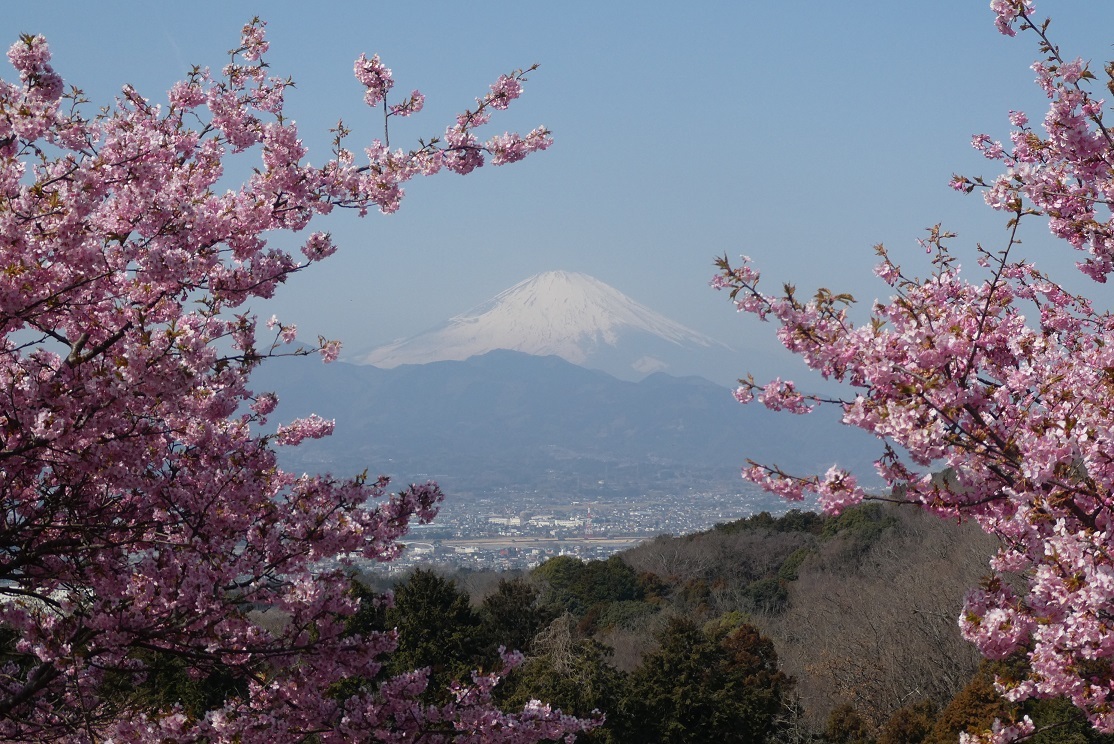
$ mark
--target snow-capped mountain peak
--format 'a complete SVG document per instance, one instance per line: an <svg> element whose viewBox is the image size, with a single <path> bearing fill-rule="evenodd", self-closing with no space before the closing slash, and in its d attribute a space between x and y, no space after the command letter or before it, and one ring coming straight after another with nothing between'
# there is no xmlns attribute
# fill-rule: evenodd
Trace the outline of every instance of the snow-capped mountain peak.
<svg viewBox="0 0 1114 744"><path fill-rule="evenodd" d="M622 377L639 376L673 366L660 357L681 351L724 346L640 304L610 286L590 276L576 272L548 271L524 280L477 307L454 317L436 329L375 349L357 361L384 368L449 360L462 360L498 349L508 349L535 355L556 355L578 365L601 368ZM616 354L630 359L615 360Z"/></svg>

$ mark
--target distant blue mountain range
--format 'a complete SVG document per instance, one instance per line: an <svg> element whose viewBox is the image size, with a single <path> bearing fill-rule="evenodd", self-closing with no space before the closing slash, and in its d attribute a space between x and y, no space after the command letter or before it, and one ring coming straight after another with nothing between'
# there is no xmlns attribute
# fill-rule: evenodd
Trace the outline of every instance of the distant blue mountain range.
<svg viewBox="0 0 1114 744"><path fill-rule="evenodd" d="M337 422L334 436L283 451L286 467L312 472L388 474L405 483L435 477L448 488L474 492L504 488L563 488L576 479L607 480L613 487L635 491L656 485L685 484L692 488L738 487L739 469L749 458L803 474L822 472L835 461L869 478L879 447L865 434L839 425L834 410L799 416L771 412L756 403L743 407L733 400L730 390L698 377L672 377L659 372L633 383L550 356L543 357L499 349L464 361L447 361L385 369L341 363L323 365L314 358L272 359L253 375L253 389L277 391L281 401L273 421L283 421L313 412Z"/></svg>

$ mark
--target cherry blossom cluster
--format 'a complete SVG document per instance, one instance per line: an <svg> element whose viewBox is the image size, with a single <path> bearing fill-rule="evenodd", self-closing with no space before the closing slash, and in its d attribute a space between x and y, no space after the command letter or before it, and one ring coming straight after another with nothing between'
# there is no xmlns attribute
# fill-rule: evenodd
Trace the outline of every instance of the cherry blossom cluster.
<svg viewBox="0 0 1114 744"><path fill-rule="evenodd" d="M383 64L376 53L370 60L362 53L354 65L354 72L357 80L366 87L365 101L368 106L374 107L383 102L387 94L394 85L392 71Z"/></svg>
<svg viewBox="0 0 1114 744"><path fill-rule="evenodd" d="M361 165L341 141L350 133L339 125L333 159L318 168L307 164L296 126L283 112L287 80L268 76L264 23L254 20L219 76L200 68L172 87L162 106L125 87L112 107L85 119L80 91L65 92L44 38L23 36L8 52L19 82L0 82L0 624L13 639L0 660L0 739L16 741L230 742L410 740L524 743L570 737L593 726L535 703L511 715L493 708L489 691L499 675L478 675L442 707L423 705L424 671L361 687L347 698L333 692L340 680L374 680L397 641L394 633L347 634L344 622L359 608L348 589L352 560L390 561L411 522L432 520L443 495L435 484L413 485L390 496L387 478L295 475L279 468L275 448L330 434L333 423L314 416L284 423L268 421L278 409L275 394L250 388L250 372L270 356L313 352L296 343L296 326L271 319L269 341L245 306L337 249L326 232L308 232L299 259L267 243L272 234L301 230L334 208L397 210L405 181L459 163L505 162L548 144L548 134L480 142L473 131L520 92L523 72L500 79L489 98L450 126L455 142L430 141L406 152L373 140ZM131 707L126 691L144 682L151 658L179 659L197 680L215 672L238 681L238 691L204 714ZM392 79L377 57L361 57L355 68L371 104L385 101ZM233 157L259 159L250 177L229 190L224 165ZM384 115L415 113L423 100L416 92ZM319 338L318 349L327 362L339 355L339 343ZM282 622L259 623L261 611Z"/></svg>
<svg viewBox="0 0 1114 744"><path fill-rule="evenodd" d="M1034 9L1032 0L991 0L990 6L995 14L995 25L1002 34L1010 36L1017 36L1013 26L1019 19L1024 22L1025 17L1033 13Z"/></svg>
<svg viewBox="0 0 1114 744"><path fill-rule="evenodd" d="M1114 177L1109 156L1114 138L1102 120L1103 101L1091 94L1085 83L1096 78L1082 59L1065 59L1046 36L1046 27L1032 23L1033 2L1016 0L996 0L993 4L1002 33L1013 35L1013 24L1038 35L1045 58L1033 64L1038 84L1051 103L1043 122L1043 134L1034 130L1023 112L1010 112L1010 123L1014 127L1009 148L984 134L977 135L972 142L987 158L1004 163L1004 171L991 182L955 176L952 187L969 191L982 186L987 203L996 209L1012 213L1022 203L1048 217L1052 234L1089 255L1079 266L1091 278L1103 283L1114 268L1114 224L1108 206L1114 196Z"/></svg>
<svg viewBox="0 0 1114 744"><path fill-rule="evenodd" d="M1004 165L1004 174L992 180L955 176L952 187L968 192L981 189L989 206L1008 215L1005 239L995 250L977 247L975 276L962 272L949 246L956 236L936 225L921 242L931 255L927 277L909 275L880 245L876 274L891 288L890 300L875 303L865 325L851 321L852 297L821 290L812 298L762 292L760 273L745 256L739 263L720 258L713 286L730 292L738 310L777 324L779 341L825 377L846 384L844 398L811 397L780 378L766 385L745 378L734 396L742 403L756 399L773 409L802 413L818 405L839 405L844 423L873 433L882 443L876 470L889 486L884 496L867 493L851 474L834 467L822 476L798 476L752 462L742 475L792 500L813 493L834 513L867 497L916 504L949 519L970 519L1001 541L989 578L969 595L959 625L989 659L1024 654L1030 664L1027 678L998 682L1007 698L1066 697L1085 712L1099 731L1114 730L1114 314L1065 289L1031 262L1015 258L1021 224L1043 217L1052 235L1088 255L1078 266L1084 274L1100 282L1114 271L1114 226L1109 205L1114 194L1114 142L1103 122L1103 102L1087 87L1094 77L1080 60L1065 60L1047 37L1048 22L1034 23L1031 1L996 0L991 4L999 31L1012 36L1016 29L1036 34L1044 58L1033 67L1050 106L1038 130L1024 113L1010 112L1012 135L1008 145L978 134L973 143L987 158ZM1035 731L1029 720L966 737L968 743L1021 741Z"/></svg>

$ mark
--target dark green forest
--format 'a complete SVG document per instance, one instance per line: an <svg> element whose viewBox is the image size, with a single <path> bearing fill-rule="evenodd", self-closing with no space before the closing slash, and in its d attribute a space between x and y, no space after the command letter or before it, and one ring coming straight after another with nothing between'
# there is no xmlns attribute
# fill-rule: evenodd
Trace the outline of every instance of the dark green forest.
<svg viewBox="0 0 1114 744"><path fill-rule="evenodd" d="M553 558L529 572L510 574L417 571L393 586L394 604L389 608L368 600L353 623L362 630L399 628L400 645L384 674L430 667L429 702L437 702L454 679L466 679L471 670L496 668L499 647L521 650L526 660L497 687L499 703L510 709L537 698L578 716L603 712L605 723L585 739L591 742L885 744L954 744L960 732L987 729L996 717L1030 715L1045 731L1031 741L1114 744L1114 737L1096 734L1066 700L1043 700L1015 706L995 693L994 678L1010 679L1024 673L1025 658L985 663L961 637L956 623L965 591L980 582L995 544L981 532L908 509L868 504L832 517L796 510L778 518L764 513L685 537L662 536L606 560L585 562L568 556ZM388 588L365 575L355 589L369 600Z"/></svg>

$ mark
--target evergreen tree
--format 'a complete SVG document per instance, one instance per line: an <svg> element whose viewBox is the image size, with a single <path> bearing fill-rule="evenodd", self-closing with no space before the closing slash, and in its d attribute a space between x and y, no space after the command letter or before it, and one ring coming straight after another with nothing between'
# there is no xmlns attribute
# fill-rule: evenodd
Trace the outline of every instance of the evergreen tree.
<svg viewBox="0 0 1114 744"><path fill-rule="evenodd" d="M633 672L628 707L635 727L633 740L666 744L710 742L753 744L769 741L776 732L784 698L791 690L793 681L777 670L777 658L772 642L747 623L733 627L717 623L703 629L688 619L674 618L658 636L659 650L646 656L641 666Z"/></svg>
<svg viewBox="0 0 1114 744"><path fill-rule="evenodd" d="M394 603L385 612L388 627L397 629L400 643L390 660L389 671L395 673L427 667L431 669L430 691L445 691L449 683L457 679L468 679L468 674L482 662L483 650L482 621L471 608L468 594L460 590L452 581L429 570L417 569L394 591Z"/></svg>
<svg viewBox="0 0 1114 744"><path fill-rule="evenodd" d="M503 645L506 649L528 653L533 639L547 622L552 621L552 613L539 605L540 592L525 579L517 577L509 580L501 579L495 591L484 599L480 608L480 615L490 652Z"/></svg>
<svg viewBox="0 0 1114 744"><path fill-rule="evenodd" d="M584 637L578 631L575 618L566 613L555 620L536 637L532 645L535 653L496 688L495 694L501 705L519 708L534 699L543 699L567 713L593 717L597 711L605 713L604 725L585 735L580 741L602 744L623 744L640 740L633 733L626 714L628 690L627 676L609 663L610 649L593 639Z"/></svg>

